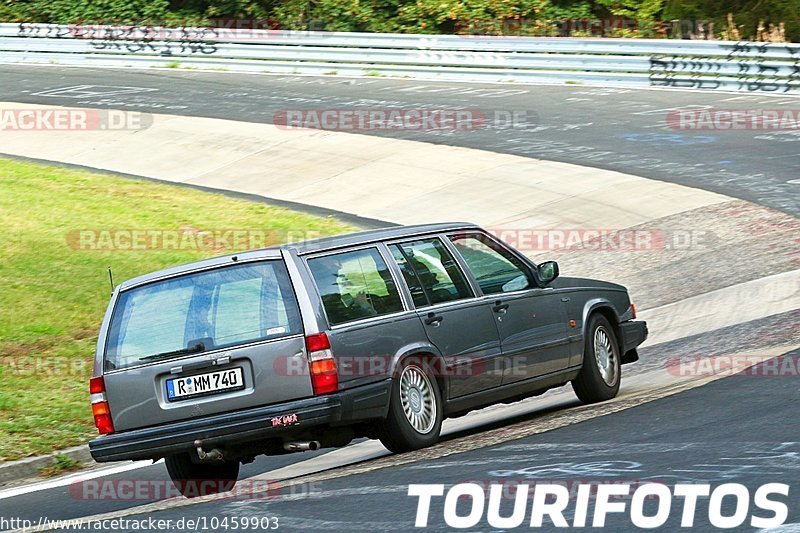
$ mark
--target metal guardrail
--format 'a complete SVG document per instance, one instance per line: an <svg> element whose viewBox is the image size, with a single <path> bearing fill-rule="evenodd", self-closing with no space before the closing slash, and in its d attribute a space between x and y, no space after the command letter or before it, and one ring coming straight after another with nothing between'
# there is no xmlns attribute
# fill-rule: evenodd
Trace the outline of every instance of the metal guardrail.
<svg viewBox="0 0 800 533"><path fill-rule="evenodd" d="M0 25L0 63L50 63L93 66L198 68L259 72L396 76L446 80L497 81L532 83L580 83L594 85L643 87L648 86L800 94L800 44L652 39L597 39L386 34L256 30L229 30L210 28L164 28L144 26L72 26L22 23Z"/></svg>

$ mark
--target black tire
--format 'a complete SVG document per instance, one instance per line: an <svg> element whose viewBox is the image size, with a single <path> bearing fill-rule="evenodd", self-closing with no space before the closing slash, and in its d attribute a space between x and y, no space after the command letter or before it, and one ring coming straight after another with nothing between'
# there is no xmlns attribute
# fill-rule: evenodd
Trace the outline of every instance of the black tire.
<svg viewBox="0 0 800 533"><path fill-rule="evenodd" d="M383 445L389 450L395 453L402 453L434 445L439 439L443 417L443 408L440 390L428 364L422 360L413 359L401 363L397 376L393 381L388 416L378 425L378 436ZM411 415L405 415L402 387L406 388L405 403L411 410ZM415 420L420 429L413 425L410 418ZM417 386L416 394L409 388ZM419 411L414 410L414 405L419 405ZM432 405L427 402L432 401Z"/></svg>
<svg viewBox="0 0 800 533"><path fill-rule="evenodd" d="M590 316L586 330L583 365L579 374L572 382L573 389L580 400L585 403L595 403L605 401L615 397L618 393L620 387L621 373L621 357L618 342L612 326L603 315L596 313ZM603 357L604 353L608 353L608 360ZM595 354L597 346L599 354Z"/></svg>
<svg viewBox="0 0 800 533"><path fill-rule="evenodd" d="M230 491L234 488L238 477L240 465L239 461L226 461L222 463L194 463L188 453L182 453L165 458L165 463L170 477L174 485L180 493L186 497L191 498Z"/></svg>

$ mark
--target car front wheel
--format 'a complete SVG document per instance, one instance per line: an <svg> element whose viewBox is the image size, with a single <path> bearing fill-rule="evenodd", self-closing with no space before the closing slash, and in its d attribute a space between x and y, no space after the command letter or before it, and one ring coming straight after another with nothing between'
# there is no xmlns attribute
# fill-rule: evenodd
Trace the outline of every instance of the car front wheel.
<svg viewBox="0 0 800 533"><path fill-rule="evenodd" d="M410 451L433 445L438 441L443 417L443 409L441 395L428 365L423 361L414 361L401 364L399 377L393 382L388 416L382 423L379 429L379 437L384 446L392 452L399 453Z"/></svg>
<svg viewBox="0 0 800 533"><path fill-rule="evenodd" d="M594 403L608 400L616 396L620 388L621 368L621 359L618 343L612 327L608 320L600 314L595 314L590 317L586 333L583 365L579 374L572 384L574 390L579 399L585 403Z"/></svg>
<svg viewBox="0 0 800 533"><path fill-rule="evenodd" d="M230 491L234 488L238 477L240 465L239 461L227 461L220 463L194 463L188 453L182 453L165 458L165 463L172 482L180 493L186 497L191 498Z"/></svg>

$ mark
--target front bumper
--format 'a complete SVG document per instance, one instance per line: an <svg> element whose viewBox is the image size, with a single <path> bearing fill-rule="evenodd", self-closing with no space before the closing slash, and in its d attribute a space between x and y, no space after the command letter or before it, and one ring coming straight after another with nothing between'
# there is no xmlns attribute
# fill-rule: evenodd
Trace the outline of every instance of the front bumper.
<svg viewBox="0 0 800 533"><path fill-rule="evenodd" d="M620 343L621 349L623 355L621 361L622 364L632 363L638 360L639 358L636 348L646 340L649 332L645 321L640 321L630 320L619 324L621 336Z"/></svg>
<svg viewBox="0 0 800 533"><path fill-rule="evenodd" d="M229 445L277 437L320 426L340 426L360 421L385 417L387 413L392 380L385 380L378 383L363 386L328 395L215 415L168 424L132 430L100 437L89 443L90 454L98 462L106 462L126 460L154 459L194 449L194 441L199 439L209 446ZM274 424L273 419L281 421Z"/></svg>

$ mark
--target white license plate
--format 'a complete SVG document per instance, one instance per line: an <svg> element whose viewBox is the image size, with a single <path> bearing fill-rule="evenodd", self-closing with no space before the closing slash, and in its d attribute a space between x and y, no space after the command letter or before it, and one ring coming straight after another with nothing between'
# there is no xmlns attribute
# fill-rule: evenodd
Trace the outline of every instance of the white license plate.
<svg viewBox="0 0 800 533"><path fill-rule="evenodd" d="M167 380L166 384L167 390L167 399L171 401L235 390L244 389L243 368L234 368L230 369L212 372L191 376Z"/></svg>

